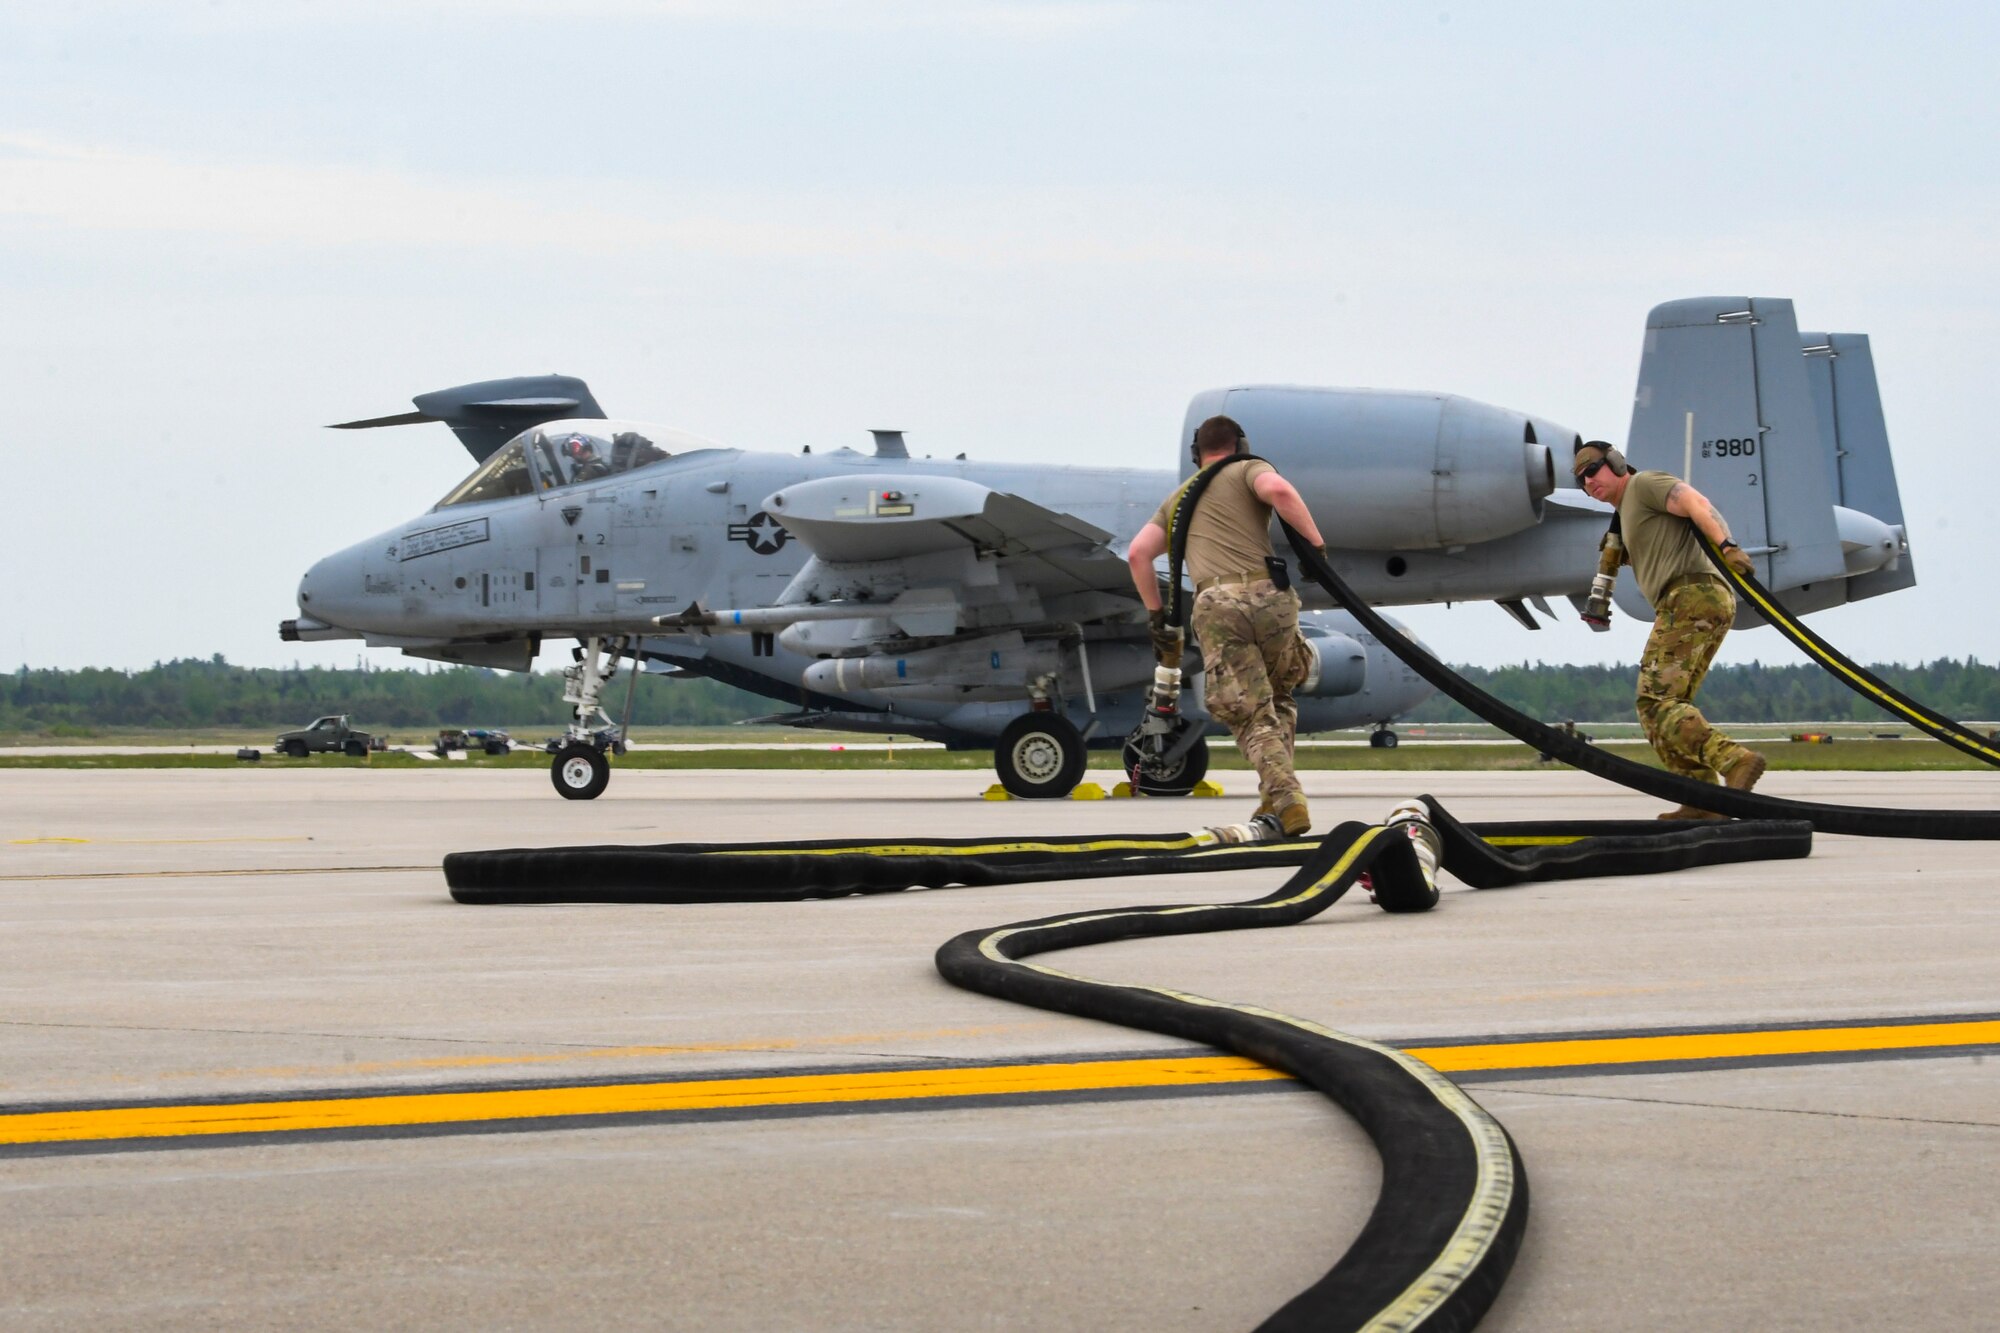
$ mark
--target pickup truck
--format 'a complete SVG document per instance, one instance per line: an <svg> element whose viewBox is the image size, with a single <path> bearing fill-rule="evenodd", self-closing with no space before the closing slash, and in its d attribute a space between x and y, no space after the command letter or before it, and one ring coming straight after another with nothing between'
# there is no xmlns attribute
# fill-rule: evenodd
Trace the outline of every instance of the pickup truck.
<svg viewBox="0 0 2000 1333"><path fill-rule="evenodd" d="M309 727L280 734L276 739L275 753L291 757L304 757L313 753L341 753L351 757L365 757L371 748L383 748L370 734L352 729L347 715L329 715L317 719Z"/></svg>

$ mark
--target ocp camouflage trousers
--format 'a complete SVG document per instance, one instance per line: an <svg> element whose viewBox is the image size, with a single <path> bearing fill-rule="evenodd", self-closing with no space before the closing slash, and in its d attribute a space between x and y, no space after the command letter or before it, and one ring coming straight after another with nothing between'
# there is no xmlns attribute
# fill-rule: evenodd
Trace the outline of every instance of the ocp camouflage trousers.
<svg viewBox="0 0 2000 1333"><path fill-rule="evenodd" d="M1294 591L1279 591L1268 579L1252 583L1218 585L1199 592L1190 615L1191 629L1201 646L1206 675L1205 698L1208 713L1230 729L1242 754L1258 774L1260 796L1265 807L1275 812L1303 797L1292 765L1297 712L1291 691L1306 679L1309 651L1298 631L1299 599Z"/></svg>
<svg viewBox="0 0 2000 1333"><path fill-rule="evenodd" d="M1692 702L1734 618L1735 600L1728 588L1715 580L1697 579L1670 587L1657 607L1654 626L1641 658L1635 707L1646 736L1669 771L1708 784L1749 752L1712 727Z"/></svg>

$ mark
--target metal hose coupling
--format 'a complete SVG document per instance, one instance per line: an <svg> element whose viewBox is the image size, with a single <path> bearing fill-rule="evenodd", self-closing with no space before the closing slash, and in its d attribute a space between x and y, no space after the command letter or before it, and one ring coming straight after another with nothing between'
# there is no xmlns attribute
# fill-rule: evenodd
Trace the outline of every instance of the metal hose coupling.
<svg viewBox="0 0 2000 1333"><path fill-rule="evenodd" d="M1433 816L1429 806L1420 798L1410 798L1393 809L1384 821L1384 825L1392 834L1401 833L1410 840L1427 885L1435 889L1437 872L1442 856L1442 841L1432 822Z"/></svg>

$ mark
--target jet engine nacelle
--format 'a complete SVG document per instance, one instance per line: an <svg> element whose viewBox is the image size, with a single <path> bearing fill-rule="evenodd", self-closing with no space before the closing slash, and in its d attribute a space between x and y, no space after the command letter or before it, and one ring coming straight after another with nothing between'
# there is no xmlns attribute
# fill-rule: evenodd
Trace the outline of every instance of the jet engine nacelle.
<svg viewBox="0 0 2000 1333"><path fill-rule="evenodd" d="M1224 414L1243 426L1252 452L1271 461L1300 492L1330 545L1345 550L1410 550L1465 545L1507 536L1540 522L1543 500L1555 488L1556 453L1566 467L1577 434L1553 423L1453 395L1365 389L1247 386L1206 391L1191 401L1181 438L1182 474L1193 469L1187 450L1201 421Z"/></svg>
<svg viewBox="0 0 2000 1333"><path fill-rule="evenodd" d="M1340 697L1360 693L1366 682L1367 651L1360 642L1344 634L1308 632L1305 637L1311 656L1306 678L1294 691L1295 696Z"/></svg>

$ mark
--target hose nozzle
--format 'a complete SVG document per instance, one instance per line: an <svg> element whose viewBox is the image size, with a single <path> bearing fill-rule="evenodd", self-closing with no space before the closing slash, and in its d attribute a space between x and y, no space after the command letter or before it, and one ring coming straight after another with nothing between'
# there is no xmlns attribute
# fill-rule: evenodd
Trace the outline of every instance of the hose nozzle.
<svg viewBox="0 0 2000 1333"><path fill-rule="evenodd" d="M1437 872L1442 856L1442 841L1432 822L1433 816L1427 804L1419 798L1410 798L1391 811L1383 825L1393 833L1400 832L1409 839L1427 885L1435 890Z"/></svg>

